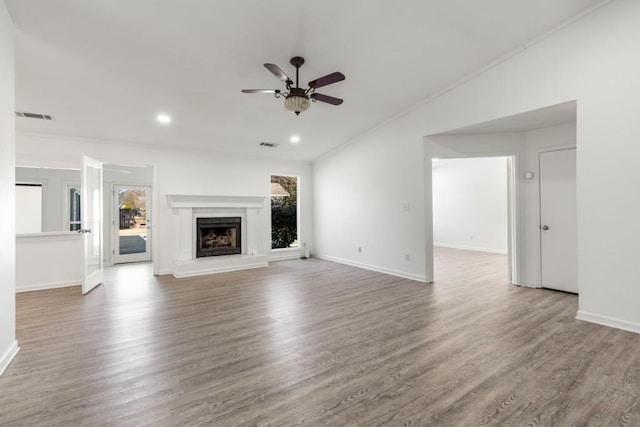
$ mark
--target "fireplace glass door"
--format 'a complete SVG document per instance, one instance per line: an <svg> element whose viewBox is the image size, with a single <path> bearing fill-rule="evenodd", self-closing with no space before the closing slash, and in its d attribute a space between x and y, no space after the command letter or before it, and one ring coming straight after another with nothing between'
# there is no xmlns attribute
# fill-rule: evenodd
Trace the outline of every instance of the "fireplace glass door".
<svg viewBox="0 0 640 427"><path fill-rule="evenodd" d="M242 253L241 242L241 217L214 217L212 218L197 218L197 225L196 258L225 255L233 255Z"/></svg>

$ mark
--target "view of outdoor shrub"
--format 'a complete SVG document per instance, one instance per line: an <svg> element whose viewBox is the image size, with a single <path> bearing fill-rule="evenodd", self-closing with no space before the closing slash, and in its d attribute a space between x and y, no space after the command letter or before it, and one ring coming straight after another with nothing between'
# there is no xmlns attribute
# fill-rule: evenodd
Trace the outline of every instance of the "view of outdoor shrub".
<svg viewBox="0 0 640 427"><path fill-rule="evenodd" d="M272 188L275 184L279 184L279 188L283 189L282 194L274 194L272 190L271 205L271 225L272 230L271 245L272 249L294 247L298 247L297 236L297 177L281 176L271 176Z"/></svg>

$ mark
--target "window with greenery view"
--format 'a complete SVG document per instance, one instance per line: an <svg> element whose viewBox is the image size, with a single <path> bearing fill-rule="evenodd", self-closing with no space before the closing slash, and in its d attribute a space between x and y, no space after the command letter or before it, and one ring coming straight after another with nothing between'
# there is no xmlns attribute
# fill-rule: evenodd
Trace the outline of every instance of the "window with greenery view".
<svg viewBox="0 0 640 427"><path fill-rule="evenodd" d="M298 247L298 231L297 206L298 178L290 176L283 176L271 175L271 245L272 249Z"/></svg>
<svg viewBox="0 0 640 427"><path fill-rule="evenodd" d="M68 213L68 221L69 231L79 231L81 228L81 206L80 189L75 186L68 186L67 188L69 200Z"/></svg>

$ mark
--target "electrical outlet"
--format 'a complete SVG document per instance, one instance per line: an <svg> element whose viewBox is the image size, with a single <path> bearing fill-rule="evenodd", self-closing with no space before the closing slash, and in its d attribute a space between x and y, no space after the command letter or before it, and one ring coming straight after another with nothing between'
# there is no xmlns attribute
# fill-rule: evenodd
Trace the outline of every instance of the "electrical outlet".
<svg viewBox="0 0 640 427"><path fill-rule="evenodd" d="M472 235L470 236L470 240L472 240L473 241L475 237L476 236Z"/></svg>
<svg viewBox="0 0 640 427"><path fill-rule="evenodd" d="M411 257L410 253L406 253L405 256L405 261L411 261Z"/></svg>
<svg viewBox="0 0 640 427"><path fill-rule="evenodd" d="M358 253L362 253L362 247L359 246L357 249Z"/></svg>

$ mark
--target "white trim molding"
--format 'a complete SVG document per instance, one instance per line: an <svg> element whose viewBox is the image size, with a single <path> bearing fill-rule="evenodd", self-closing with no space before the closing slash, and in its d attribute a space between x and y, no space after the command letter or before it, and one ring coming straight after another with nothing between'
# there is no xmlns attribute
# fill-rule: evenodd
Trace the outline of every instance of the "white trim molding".
<svg viewBox="0 0 640 427"><path fill-rule="evenodd" d="M226 196L204 195L166 195L168 208L254 208L258 209L263 208L265 197L260 196Z"/></svg>
<svg viewBox="0 0 640 427"><path fill-rule="evenodd" d="M62 282L57 282L37 284L33 284L21 286L16 286L16 293L28 292L35 291L60 288L77 286L81 286L81 280L74 281Z"/></svg>
<svg viewBox="0 0 640 427"><path fill-rule="evenodd" d="M640 333L640 324L619 319L579 310L576 315L576 319L588 322L619 329L636 333Z"/></svg>
<svg viewBox="0 0 640 427"><path fill-rule="evenodd" d="M518 285L522 287L535 288L537 289L541 288L540 284L536 281L523 281Z"/></svg>
<svg viewBox="0 0 640 427"><path fill-rule="evenodd" d="M284 249L272 249L268 256L269 262L274 262L278 261L291 260L298 259L303 256L304 252L303 248L286 248Z"/></svg>
<svg viewBox="0 0 640 427"><path fill-rule="evenodd" d="M268 259L266 255L231 255L227 256L221 256L182 261L174 261L172 273L176 278L182 278L226 272L250 269L268 267ZM215 258L212 262L209 258Z"/></svg>
<svg viewBox="0 0 640 427"><path fill-rule="evenodd" d="M58 232L46 232L36 233L16 234L16 240L46 241L59 240L71 240L76 239L80 240L83 236L77 232L67 231L60 231Z"/></svg>
<svg viewBox="0 0 640 427"><path fill-rule="evenodd" d="M434 243L434 246L439 247L456 249L474 251L492 253L508 255L508 250L498 249L486 248L482 248L472 247L460 245L454 245L438 243Z"/></svg>
<svg viewBox="0 0 640 427"><path fill-rule="evenodd" d="M0 359L0 375L2 375L11 362L17 354L20 349L17 341L14 341L12 345L5 352Z"/></svg>
<svg viewBox="0 0 640 427"><path fill-rule="evenodd" d="M319 254L315 256L320 259L321 259L364 269L377 272L394 276L425 283L430 283L425 275L419 275L396 270L388 269L371 265L344 259Z"/></svg>

